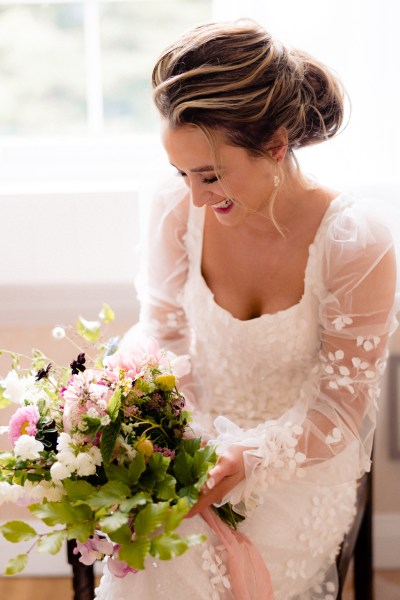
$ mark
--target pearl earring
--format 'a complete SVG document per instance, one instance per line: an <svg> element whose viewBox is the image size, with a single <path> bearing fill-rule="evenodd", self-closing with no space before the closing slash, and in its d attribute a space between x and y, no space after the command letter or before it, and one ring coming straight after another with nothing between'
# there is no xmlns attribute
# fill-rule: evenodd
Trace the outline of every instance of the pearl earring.
<svg viewBox="0 0 400 600"><path fill-rule="evenodd" d="M279 186L280 184L280 177L277 175L275 175L273 179L274 179L274 186L275 188Z"/></svg>

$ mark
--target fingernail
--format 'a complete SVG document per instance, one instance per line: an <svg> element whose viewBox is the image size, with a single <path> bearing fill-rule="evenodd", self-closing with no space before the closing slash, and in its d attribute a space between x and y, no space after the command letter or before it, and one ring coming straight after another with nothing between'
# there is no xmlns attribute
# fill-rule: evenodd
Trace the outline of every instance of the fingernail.
<svg viewBox="0 0 400 600"><path fill-rule="evenodd" d="M210 477L207 481L206 484L207 488L211 490L215 486L215 482L214 478Z"/></svg>

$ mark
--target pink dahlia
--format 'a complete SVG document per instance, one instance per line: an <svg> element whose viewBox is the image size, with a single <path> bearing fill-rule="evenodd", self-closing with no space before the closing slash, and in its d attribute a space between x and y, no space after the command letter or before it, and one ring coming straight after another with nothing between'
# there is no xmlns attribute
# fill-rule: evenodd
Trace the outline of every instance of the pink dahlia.
<svg viewBox="0 0 400 600"><path fill-rule="evenodd" d="M21 435L28 435L34 437L38 431L37 425L40 418L39 412L36 406L31 405L29 406L21 407L14 413L9 422L9 435L11 443L14 445Z"/></svg>

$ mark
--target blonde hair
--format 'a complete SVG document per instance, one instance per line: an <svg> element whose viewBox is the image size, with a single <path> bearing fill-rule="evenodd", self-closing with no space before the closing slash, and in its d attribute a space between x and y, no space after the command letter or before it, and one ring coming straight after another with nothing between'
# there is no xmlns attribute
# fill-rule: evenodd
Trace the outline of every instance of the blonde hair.
<svg viewBox="0 0 400 600"><path fill-rule="evenodd" d="M329 139L337 133L342 124L344 112L344 90L338 79L323 65L305 52L285 47L277 41L256 22L246 19L228 23L211 23L199 26L186 33L162 53L155 65L152 75L153 95L155 104L161 116L173 127L188 125L198 126L206 135L215 156L215 133L222 134L225 143L244 148L252 156L268 156L268 151L273 149L273 135L282 127L287 131L289 155L293 156L293 150ZM272 211L272 202L270 208L270 215L274 221ZM280 169L281 180L284 172Z"/></svg>
<svg viewBox="0 0 400 600"><path fill-rule="evenodd" d="M265 147L279 128L284 127L287 131L289 148L294 149L317 143L330 138L336 134L342 124L344 91L339 81L326 67L304 52L284 47L254 21L242 20L231 23L212 23L200 26L188 32L165 50L155 65L152 76L154 100L159 112L173 127L188 124L220 130L231 144L243 147L255 155L265 154Z"/></svg>

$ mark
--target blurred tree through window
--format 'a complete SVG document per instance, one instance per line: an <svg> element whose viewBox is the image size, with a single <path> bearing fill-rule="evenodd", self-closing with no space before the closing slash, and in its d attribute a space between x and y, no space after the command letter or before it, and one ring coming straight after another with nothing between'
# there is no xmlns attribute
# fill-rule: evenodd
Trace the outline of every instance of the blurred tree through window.
<svg viewBox="0 0 400 600"><path fill-rule="evenodd" d="M77 135L100 133L114 135L153 132L157 127L157 118L152 104L150 79L152 66L160 52L176 37L194 25L211 20L212 0L93 0L71 1L49 0L45 3L32 0L25 2L0 1L0 136Z"/></svg>

